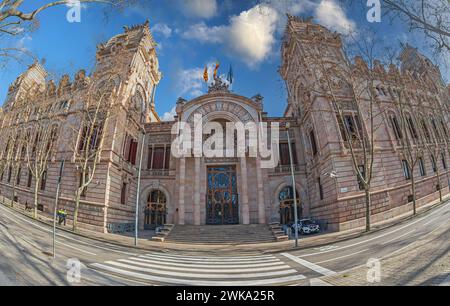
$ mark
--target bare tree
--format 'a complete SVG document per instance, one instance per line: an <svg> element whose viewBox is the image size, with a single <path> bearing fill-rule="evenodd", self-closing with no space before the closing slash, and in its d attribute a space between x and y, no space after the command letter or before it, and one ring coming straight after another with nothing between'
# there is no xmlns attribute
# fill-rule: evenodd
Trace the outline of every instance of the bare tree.
<svg viewBox="0 0 450 306"><path fill-rule="evenodd" d="M65 5L73 5L73 1L68 0L54 1L45 1L48 3L36 5L32 10L25 11L23 7L30 3L30 1L20 0L2 0L0 3L0 33L11 35L17 35L23 32L24 28L23 27L36 20L37 16L43 11L53 7ZM79 0L80 3L100 3L112 5L119 7L134 1L116 0Z"/></svg>
<svg viewBox="0 0 450 306"><path fill-rule="evenodd" d="M373 72L374 54L375 43L364 39L359 45L355 39L355 45L365 58L357 57L355 65L347 58L345 54L336 61L330 60L320 47L310 52L300 45L311 64L315 81L310 84L309 91L324 95L328 98L332 105L339 125L344 143L343 150L349 153L353 168L360 185L365 192L365 205L366 231L371 231L371 187L374 169L375 157L375 133L382 125L382 114L374 90L376 78ZM319 40L316 45L321 45Z"/></svg>
<svg viewBox="0 0 450 306"><path fill-rule="evenodd" d="M38 3L33 6L32 1L28 0L0 0L0 38L2 35L9 36L17 36L22 35L28 31L32 31L39 26L38 16L44 11L54 7L68 5L73 5L73 1L69 0L51 1L44 1L47 3ZM34 61L35 59L34 55L24 48L10 47L0 47L0 62L5 66L9 58L21 63L29 60ZM117 10L120 10L137 2L137 0L79 0L80 3L92 3L103 4L107 7L112 7Z"/></svg>
<svg viewBox="0 0 450 306"><path fill-rule="evenodd" d="M416 182L415 171L416 167L424 155L424 150L426 142L426 136L423 134L424 130L419 128L421 122L417 115L417 111L419 108L419 104L415 105L413 101L408 95L408 88L405 80L393 65L391 65L391 69L395 70L395 89L393 89L394 103L400 118L400 123L399 125L402 137L400 137L400 142L406 163L407 170L411 180L411 184L413 208L413 214L415 215L417 211L416 200Z"/></svg>
<svg viewBox="0 0 450 306"><path fill-rule="evenodd" d="M432 46L437 52L450 52L450 4L448 0L432 0L381 0L384 5L383 9L386 10L386 14L392 18L400 18L408 25L410 32L419 32L424 34L429 39Z"/></svg>
<svg viewBox="0 0 450 306"><path fill-rule="evenodd" d="M70 151L74 154L73 157L78 169L79 177L79 184L75 193L75 206L73 220L73 231L77 229L78 216L81 198L90 184L92 183L95 176L98 164L101 162L105 140L108 134L108 128L109 122L116 112L114 110L114 101L113 97L115 88L115 84L113 80L115 75L111 73L102 82L93 82L90 84L83 101L77 110L77 115L76 122L69 127L73 136L70 145Z"/></svg>
<svg viewBox="0 0 450 306"><path fill-rule="evenodd" d="M25 132L26 156L27 165L30 172L34 178L34 210L33 217L37 218L39 192L43 179L46 179L48 166L55 153L55 144L58 133L57 123L55 121L56 115L52 108L52 104L46 104L42 105L38 105L30 116L30 120L27 125L27 131Z"/></svg>

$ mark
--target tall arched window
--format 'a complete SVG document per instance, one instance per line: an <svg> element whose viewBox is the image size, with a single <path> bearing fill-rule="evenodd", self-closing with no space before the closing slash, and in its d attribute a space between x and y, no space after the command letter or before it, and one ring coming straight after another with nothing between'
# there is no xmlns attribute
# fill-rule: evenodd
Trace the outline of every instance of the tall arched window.
<svg viewBox="0 0 450 306"><path fill-rule="evenodd" d="M403 135L400 126L399 122L396 115L395 114L391 114L390 117L391 125L394 132L395 137L398 141L399 140L403 138Z"/></svg>

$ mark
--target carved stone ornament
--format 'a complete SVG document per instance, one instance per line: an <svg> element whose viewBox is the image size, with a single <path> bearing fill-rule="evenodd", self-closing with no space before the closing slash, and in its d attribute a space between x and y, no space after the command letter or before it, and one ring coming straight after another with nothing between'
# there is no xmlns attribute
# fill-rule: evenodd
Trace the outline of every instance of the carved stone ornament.
<svg viewBox="0 0 450 306"><path fill-rule="evenodd" d="M219 92L229 92L229 85L222 81L222 79L218 77L214 77L214 82L209 86L208 93Z"/></svg>

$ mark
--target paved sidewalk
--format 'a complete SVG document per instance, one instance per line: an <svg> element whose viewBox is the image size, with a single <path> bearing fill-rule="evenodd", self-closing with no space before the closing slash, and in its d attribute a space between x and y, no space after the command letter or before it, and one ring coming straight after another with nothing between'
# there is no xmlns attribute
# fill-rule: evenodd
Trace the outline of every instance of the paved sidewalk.
<svg viewBox="0 0 450 306"><path fill-rule="evenodd" d="M216 245L202 245L160 242L152 241L148 234L140 232L137 248L149 250L164 250L200 252L219 253L221 254L229 252L268 253L282 252L295 249L293 241L275 242L270 243L250 244ZM356 228L348 231L329 233L311 236L301 236L298 249L302 249L318 247L351 239L365 235L364 228ZM123 235L95 232L83 229L79 229L75 234L85 237L126 247L135 248L134 243L134 238L127 235ZM394 225L412 218L411 212L373 225L371 233ZM417 209L419 215L439 205L439 200L435 200ZM49 225L54 224L52 219L48 214L38 213L38 220ZM33 214L24 210L19 203L20 208L16 206L12 209L30 218ZM70 224L65 227L58 226L58 229L72 233ZM450 194L444 197L444 202L450 198ZM4 203L0 203L9 208L11 207Z"/></svg>

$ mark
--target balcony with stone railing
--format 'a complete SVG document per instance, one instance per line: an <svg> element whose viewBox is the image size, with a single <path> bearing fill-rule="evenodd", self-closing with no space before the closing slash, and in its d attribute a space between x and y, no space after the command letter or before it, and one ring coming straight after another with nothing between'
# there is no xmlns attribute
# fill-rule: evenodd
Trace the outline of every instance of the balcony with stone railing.
<svg viewBox="0 0 450 306"><path fill-rule="evenodd" d="M291 172L291 166L289 165L278 165L277 167L270 169L269 173L274 174L290 174ZM294 172L296 173L300 172L302 167L299 165L294 165Z"/></svg>
<svg viewBox="0 0 450 306"><path fill-rule="evenodd" d="M174 176L175 174L175 170L163 169L154 169L150 170L143 170L141 174L143 178L162 177L167 177Z"/></svg>

